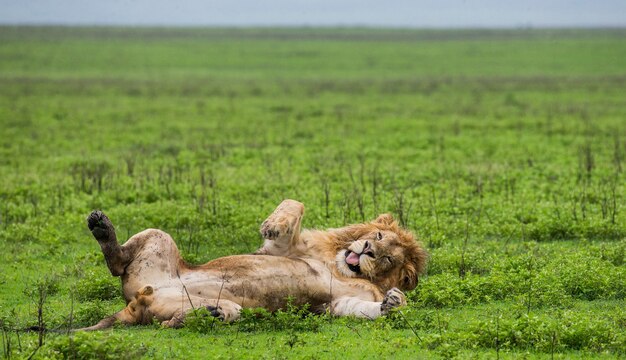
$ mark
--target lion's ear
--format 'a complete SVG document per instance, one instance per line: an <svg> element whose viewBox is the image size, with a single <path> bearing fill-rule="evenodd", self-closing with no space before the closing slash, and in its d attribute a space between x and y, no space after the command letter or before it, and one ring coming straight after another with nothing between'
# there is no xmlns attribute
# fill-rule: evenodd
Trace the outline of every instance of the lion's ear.
<svg viewBox="0 0 626 360"><path fill-rule="evenodd" d="M404 265L400 273L400 281L402 285L401 290L413 290L418 284L419 276L425 273L428 256L427 252L419 245L416 244L406 255L407 256L405 260Z"/></svg>
<svg viewBox="0 0 626 360"><path fill-rule="evenodd" d="M412 266L407 266L402 270L401 275L400 284L401 282L401 290L405 291L412 290L417 286L418 282L418 274Z"/></svg>
<svg viewBox="0 0 626 360"><path fill-rule="evenodd" d="M391 225L394 221L392 215L387 213L388 214L382 214L377 217L373 222L387 225Z"/></svg>

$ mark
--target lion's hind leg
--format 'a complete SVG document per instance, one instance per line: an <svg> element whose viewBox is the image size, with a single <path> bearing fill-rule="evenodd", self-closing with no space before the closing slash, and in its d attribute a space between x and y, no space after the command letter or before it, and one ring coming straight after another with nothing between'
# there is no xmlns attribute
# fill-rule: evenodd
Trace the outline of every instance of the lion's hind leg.
<svg viewBox="0 0 626 360"><path fill-rule="evenodd" d="M291 250L295 249L300 235L301 220L304 213L304 205L297 201L288 199L283 201L265 221L261 224L260 232L265 241L263 246L255 253L262 254L286 256L290 255Z"/></svg>
<svg viewBox="0 0 626 360"><path fill-rule="evenodd" d="M118 243L114 227L108 217L100 211L96 210L91 213L87 219L87 224L94 237L98 242L104 255L108 268L113 276L120 276L124 273L124 269L132 259L131 255L122 247Z"/></svg>

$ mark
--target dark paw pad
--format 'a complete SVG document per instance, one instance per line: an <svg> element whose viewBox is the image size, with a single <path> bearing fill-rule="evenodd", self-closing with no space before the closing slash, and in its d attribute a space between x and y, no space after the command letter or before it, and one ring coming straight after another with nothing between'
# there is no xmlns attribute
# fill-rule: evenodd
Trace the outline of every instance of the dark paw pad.
<svg viewBox="0 0 626 360"><path fill-rule="evenodd" d="M113 226L107 216L99 210L95 210L88 216L87 221L88 228L92 231L92 233L96 239L107 239L109 235L109 231L113 230Z"/></svg>
<svg viewBox="0 0 626 360"><path fill-rule="evenodd" d="M100 224L102 222L102 218L106 216L99 210L95 210L88 216L87 220L87 224L89 229L92 230L97 226L101 227Z"/></svg>

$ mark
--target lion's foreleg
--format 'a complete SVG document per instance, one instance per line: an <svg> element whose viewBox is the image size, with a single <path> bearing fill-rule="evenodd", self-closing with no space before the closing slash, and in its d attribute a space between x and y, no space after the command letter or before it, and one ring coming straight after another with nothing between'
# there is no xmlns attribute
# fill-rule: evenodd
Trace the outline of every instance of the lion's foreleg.
<svg viewBox="0 0 626 360"><path fill-rule="evenodd" d="M332 301L330 310L332 315L337 316L350 316L350 315L362 318L374 319L382 315L381 306L381 302L365 301L355 297L343 297Z"/></svg>
<svg viewBox="0 0 626 360"><path fill-rule="evenodd" d="M382 302L366 301L356 297L342 297L332 301L331 306L331 311L334 316L353 316L372 319L385 315L393 308L406 305L405 295L395 287L387 292Z"/></svg>
<svg viewBox="0 0 626 360"><path fill-rule="evenodd" d="M297 201L288 199L283 201L265 221L261 224L260 232L264 240L264 245L255 253L262 254L285 256L291 255L297 246L301 229L301 220L304 213L304 205Z"/></svg>

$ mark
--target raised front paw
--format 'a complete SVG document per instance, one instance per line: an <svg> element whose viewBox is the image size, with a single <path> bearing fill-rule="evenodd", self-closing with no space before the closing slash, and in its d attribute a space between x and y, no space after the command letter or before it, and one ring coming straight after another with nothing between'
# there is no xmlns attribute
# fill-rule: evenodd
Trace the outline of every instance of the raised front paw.
<svg viewBox="0 0 626 360"><path fill-rule="evenodd" d="M381 310L382 314L387 314L391 309L402 306L406 306L406 299L404 294L400 290L396 288L391 288L386 294L381 304Z"/></svg>
<svg viewBox="0 0 626 360"><path fill-rule="evenodd" d="M275 240L285 236L289 237L296 231L304 211L304 207L302 203L294 200L284 200L278 207L261 225L260 232L263 238L269 240Z"/></svg>
<svg viewBox="0 0 626 360"><path fill-rule="evenodd" d="M271 216L262 223L260 230L263 239L271 240L275 240L283 236L287 235L291 235L292 231L291 224L288 219L284 218L278 218Z"/></svg>

